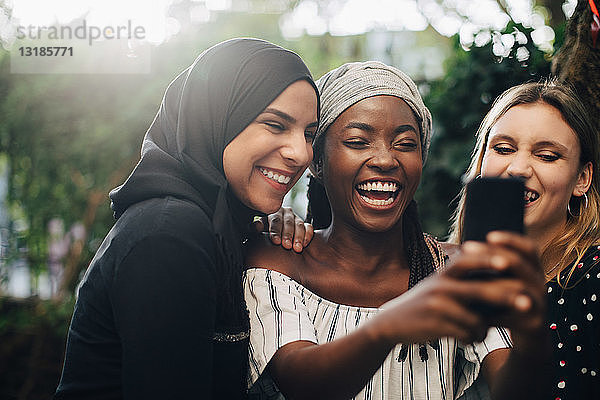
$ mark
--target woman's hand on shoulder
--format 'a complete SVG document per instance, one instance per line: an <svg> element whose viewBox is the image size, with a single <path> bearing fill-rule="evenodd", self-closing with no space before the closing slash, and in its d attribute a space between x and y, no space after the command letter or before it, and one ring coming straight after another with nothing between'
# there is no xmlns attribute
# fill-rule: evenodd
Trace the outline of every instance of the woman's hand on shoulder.
<svg viewBox="0 0 600 400"><path fill-rule="evenodd" d="M265 217L260 217L254 220L254 224L257 231L264 232L268 232L271 242L275 245L279 245L288 250L292 249L299 253L310 243L314 235L314 231L313 227L310 223L306 223L294 213L292 209L288 207L281 207L278 211Z"/></svg>
<svg viewBox="0 0 600 400"><path fill-rule="evenodd" d="M274 246L269 237L268 233L251 236L244 246L245 247L244 254L246 268L261 268L273 270L281 273L293 279L298 280L297 272L302 264L302 255L286 249L281 246Z"/></svg>

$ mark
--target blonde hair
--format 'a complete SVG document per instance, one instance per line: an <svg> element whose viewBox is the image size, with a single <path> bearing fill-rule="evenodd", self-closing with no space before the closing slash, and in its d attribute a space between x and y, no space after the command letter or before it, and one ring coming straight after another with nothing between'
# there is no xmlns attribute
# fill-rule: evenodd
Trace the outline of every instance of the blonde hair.
<svg viewBox="0 0 600 400"><path fill-rule="evenodd" d="M476 134L476 144L472 154L470 164L464 176L465 183L480 175L490 130L501 117L512 107L522 104L544 103L553 107L559 111L565 121L576 134L581 149L580 156L580 169L588 162L592 162L592 183L586 194L588 200L584 202L583 197L571 198L571 207L577 217L567 214L567 223L565 229L553 239L542 249L541 258L547 281L552 280L556 275L560 285L566 287L571 276L586 250L591 246L598 243L600 236L600 199L598 167L599 163L598 134L591 123L587 111L573 90L568 85L552 80L542 82L521 84L508 89L495 100L490 110L483 120ZM458 206L452 217L449 240L454 243L460 243L462 239L465 202L465 186L460 190ZM561 282L561 273L570 268L565 281ZM552 260L560 260L556 266L548 265Z"/></svg>

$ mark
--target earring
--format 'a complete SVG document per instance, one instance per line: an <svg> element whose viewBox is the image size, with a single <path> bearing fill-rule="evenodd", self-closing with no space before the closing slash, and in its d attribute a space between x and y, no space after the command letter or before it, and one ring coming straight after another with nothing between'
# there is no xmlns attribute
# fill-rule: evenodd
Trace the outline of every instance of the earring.
<svg viewBox="0 0 600 400"><path fill-rule="evenodd" d="M570 201L567 206L568 213L574 218L581 216L582 210L580 206L579 210L579 214L577 215L575 215L571 212L570 207ZM585 201L583 210L587 209L588 205L588 198L586 193L584 193L583 196Z"/></svg>

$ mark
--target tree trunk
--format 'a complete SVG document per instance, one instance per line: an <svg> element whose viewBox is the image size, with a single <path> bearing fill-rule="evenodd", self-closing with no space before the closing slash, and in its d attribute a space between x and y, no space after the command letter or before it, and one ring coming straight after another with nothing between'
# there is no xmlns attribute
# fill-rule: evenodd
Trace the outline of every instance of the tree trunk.
<svg viewBox="0 0 600 400"><path fill-rule="evenodd" d="M580 0L573 15L566 25L564 44L559 51L552 64L552 73L561 81L569 83L573 86L590 113L592 121L600 132L600 34L596 43L596 48L593 47L591 32L591 24L594 18L587 0ZM596 0L596 4L600 3Z"/></svg>

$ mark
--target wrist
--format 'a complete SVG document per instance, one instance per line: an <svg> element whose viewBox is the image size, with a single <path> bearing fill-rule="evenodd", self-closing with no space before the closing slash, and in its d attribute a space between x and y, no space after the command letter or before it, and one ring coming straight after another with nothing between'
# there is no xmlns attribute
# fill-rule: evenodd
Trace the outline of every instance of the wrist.
<svg viewBox="0 0 600 400"><path fill-rule="evenodd" d="M391 330L386 328L389 323L388 319L383 316L384 313L380 313L367 323L363 325L364 333L369 344L375 347L383 347L390 350L398 343L391 334Z"/></svg>

